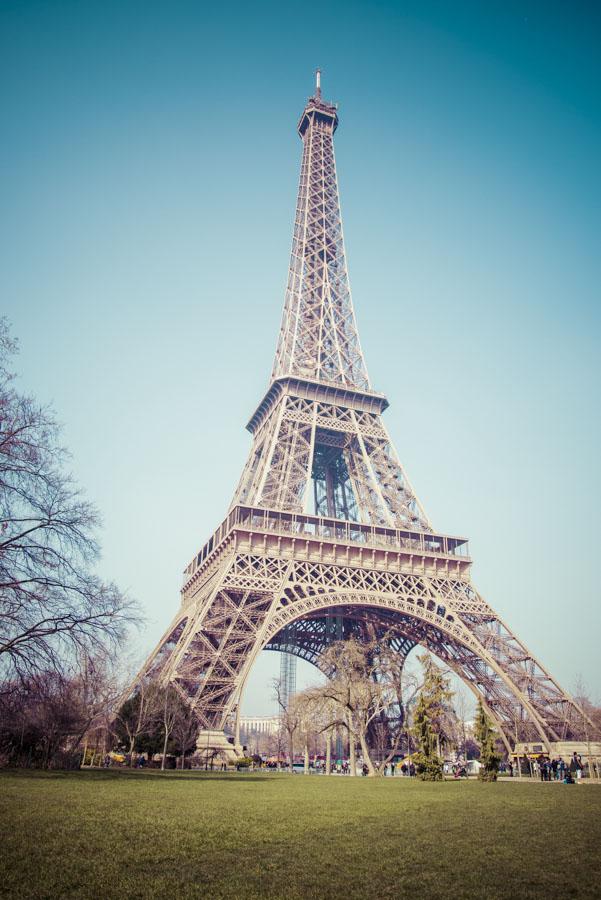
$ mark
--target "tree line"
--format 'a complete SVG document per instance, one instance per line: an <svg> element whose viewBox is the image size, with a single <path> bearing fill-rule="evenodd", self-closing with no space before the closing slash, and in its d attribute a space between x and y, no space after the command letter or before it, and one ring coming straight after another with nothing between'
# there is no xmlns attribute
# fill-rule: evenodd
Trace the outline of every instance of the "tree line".
<svg viewBox="0 0 601 900"><path fill-rule="evenodd" d="M91 724L114 698L115 676L108 661L118 658L130 627L141 619L136 604L113 583L98 577L100 515L68 471L69 455L61 442L61 429L51 408L40 405L33 397L18 390L12 365L18 346L5 319L0 319L0 762L33 765L69 764L73 747L78 747Z"/></svg>
<svg viewBox="0 0 601 900"><path fill-rule="evenodd" d="M355 772L358 752L369 777L382 775L392 761L400 757L409 758L422 780L442 780L444 758L452 753L480 757L487 777L495 779L501 757L496 745L499 738L480 703L472 739L468 738L465 720L455 710L449 674L439 667L427 652L419 656L421 672L406 672L403 660L391 645L391 633L359 642L353 639L333 643L324 653L322 665L329 677L324 684L299 692L285 705L277 681L275 687L283 728L287 741L287 754L291 760L300 747L307 765L310 742L321 735L325 742L325 771L330 772L333 736L344 733L349 751L350 772Z"/></svg>

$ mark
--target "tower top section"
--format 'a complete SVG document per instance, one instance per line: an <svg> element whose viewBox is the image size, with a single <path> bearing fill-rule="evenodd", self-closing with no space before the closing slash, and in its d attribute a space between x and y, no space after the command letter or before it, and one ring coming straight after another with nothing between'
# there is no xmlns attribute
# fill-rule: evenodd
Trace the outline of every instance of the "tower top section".
<svg viewBox="0 0 601 900"><path fill-rule="evenodd" d="M316 74L315 93L307 101L297 128L303 142L303 150L289 273L284 311L271 380L292 377L363 392L371 390L366 368L359 342L347 271L338 190L333 138L338 122L336 106L323 100L321 94L321 73L319 69Z"/></svg>
<svg viewBox="0 0 601 900"><path fill-rule="evenodd" d="M338 124L337 105L326 102L322 99L321 90L321 71L318 67L316 71L316 80L315 93L308 100L298 125L298 133L303 139L312 121L317 123L323 127L331 129L332 133L336 130Z"/></svg>

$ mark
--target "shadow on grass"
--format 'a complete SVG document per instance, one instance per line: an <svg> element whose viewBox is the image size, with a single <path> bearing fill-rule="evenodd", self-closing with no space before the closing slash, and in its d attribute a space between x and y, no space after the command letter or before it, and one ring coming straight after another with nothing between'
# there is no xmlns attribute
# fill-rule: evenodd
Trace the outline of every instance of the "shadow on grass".
<svg viewBox="0 0 601 900"><path fill-rule="evenodd" d="M171 770L163 771L159 770L105 769L65 770L15 769L1 769L0 776L8 775L30 779L50 780L54 779L113 780L123 779L127 780L136 779L191 781L240 781L249 782L270 781L274 780L274 776L256 773L232 772L228 773L205 771L196 772Z"/></svg>

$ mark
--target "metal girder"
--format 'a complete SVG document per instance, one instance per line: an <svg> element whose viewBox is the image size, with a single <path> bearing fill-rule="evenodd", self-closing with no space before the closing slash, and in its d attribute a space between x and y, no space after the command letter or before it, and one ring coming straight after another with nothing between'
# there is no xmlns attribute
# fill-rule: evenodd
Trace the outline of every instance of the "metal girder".
<svg viewBox="0 0 601 900"><path fill-rule="evenodd" d="M356 606L337 608L341 620L339 636L330 626L332 610L322 610L320 614L295 620L292 636L286 628L267 643L264 649L290 654L311 663L328 676L329 672L323 661L323 654L333 640L353 638L358 641L368 640L366 624L373 628L375 636L387 636L391 647L403 661L417 644L400 632L385 614L380 615L372 609Z"/></svg>
<svg viewBox="0 0 601 900"><path fill-rule="evenodd" d="M367 619L397 635L400 650L420 643L448 664L483 699L508 741L579 739L593 727L584 714L564 692L473 587L469 578L469 559L463 567L445 571L444 553L423 548L417 561L410 550L394 556L389 549L379 554L363 542L360 555L342 527L338 538L330 525L328 546L316 527L310 541L279 514L273 514L272 528L264 528L265 520L243 515L231 517L231 532L222 535L223 545L235 544L235 551L221 554L221 545L213 546L212 554L221 560L221 570L216 578L211 555L186 583L182 616L168 632L144 671L149 672L161 664L163 677L173 682L190 702L203 728L222 729L258 653L265 647L276 648L281 631L294 622L298 655L318 664L326 636L319 622L330 610L339 609L345 621L357 623ZM429 534L428 548L440 546ZM389 532L374 536L385 540ZM199 597L196 603L186 597Z"/></svg>

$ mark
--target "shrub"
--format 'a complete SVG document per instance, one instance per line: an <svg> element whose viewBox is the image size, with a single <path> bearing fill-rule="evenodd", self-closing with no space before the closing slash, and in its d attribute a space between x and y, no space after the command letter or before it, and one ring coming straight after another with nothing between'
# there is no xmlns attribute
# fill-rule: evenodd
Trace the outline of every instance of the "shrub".
<svg viewBox="0 0 601 900"><path fill-rule="evenodd" d="M443 781L443 763L439 756L433 755L427 755L420 752L413 755L412 760L415 766L417 773L421 780L428 781Z"/></svg>

